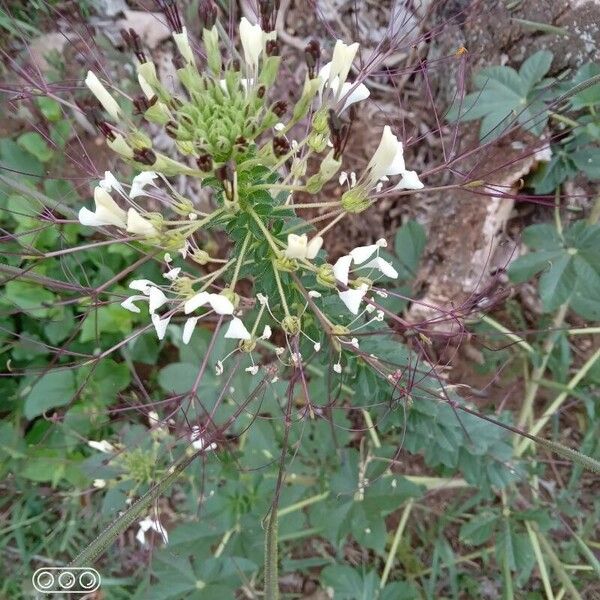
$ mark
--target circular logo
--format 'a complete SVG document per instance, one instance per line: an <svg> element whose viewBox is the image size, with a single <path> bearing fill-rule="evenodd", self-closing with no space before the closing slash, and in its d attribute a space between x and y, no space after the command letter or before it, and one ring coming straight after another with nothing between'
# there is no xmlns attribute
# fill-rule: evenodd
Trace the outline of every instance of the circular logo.
<svg viewBox="0 0 600 600"><path fill-rule="evenodd" d="M34 575L34 585L38 591L43 591L51 589L54 585L55 581L55 576L51 571L45 570L38 570Z"/></svg>
<svg viewBox="0 0 600 600"><path fill-rule="evenodd" d="M81 589L88 591L95 587L99 585L99 577L96 571L88 570L84 570L79 576L79 585Z"/></svg>
<svg viewBox="0 0 600 600"><path fill-rule="evenodd" d="M79 567L46 567L37 570L32 577L33 586L38 592L42 592L46 595L61 594L69 595L67 594L89 593L98 590L101 584L101 578L99 572L90 567L85 568Z"/></svg>
<svg viewBox="0 0 600 600"><path fill-rule="evenodd" d="M72 572L68 571L64 571L59 575L58 580L59 587L63 590L69 590L75 585L76 581L76 577Z"/></svg>

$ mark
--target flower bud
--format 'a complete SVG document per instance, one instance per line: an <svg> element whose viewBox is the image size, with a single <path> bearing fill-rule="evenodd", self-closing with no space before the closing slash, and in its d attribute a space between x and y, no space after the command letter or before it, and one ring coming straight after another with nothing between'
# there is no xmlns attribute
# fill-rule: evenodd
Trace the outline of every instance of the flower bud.
<svg viewBox="0 0 600 600"><path fill-rule="evenodd" d="M305 48L304 53L306 63L308 68L308 73L310 79L314 78L317 65L320 57L321 51L319 42L315 40L311 40Z"/></svg>
<svg viewBox="0 0 600 600"><path fill-rule="evenodd" d="M198 8L198 12L200 23L201 28L207 30L211 30L215 26L217 17L217 8L213 0L201 0Z"/></svg>
<svg viewBox="0 0 600 600"><path fill-rule="evenodd" d="M206 265L210 260L209 253L201 249L197 249L192 252L191 256L190 256L192 260L198 264L202 265Z"/></svg>
<svg viewBox="0 0 600 600"><path fill-rule="evenodd" d="M355 187L347 191L342 195L341 204L346 212L356 214L362 212L368 208L371 203L364 189L360 187Z"/></svg>
<svg viewBox="0 0 600 600"><path fill-rule="evenodd" d="M288 316L283 319L281 323L283 330L290 335L298 335L301 330L301 321L299 317L295 316Z"/></svg>
<svg viewBox="0 0 600 600"><path fill-rule="evenodd" d="M316 276L317 282L325 287L332 288L336 288L336 278L334 274L333 266L327 263L320 266L317 272Z"/></svg>

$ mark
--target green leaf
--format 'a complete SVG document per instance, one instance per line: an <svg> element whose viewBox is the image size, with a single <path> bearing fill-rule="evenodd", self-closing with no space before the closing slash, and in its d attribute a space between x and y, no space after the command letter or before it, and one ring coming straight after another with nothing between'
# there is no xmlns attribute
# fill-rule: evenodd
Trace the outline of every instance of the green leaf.
<svg viewBox="0 0 600 600"><path fill-rule="evenodd" d="M584 149L579 150L570 154L570 157L578 169L582 171L590 178L595 180L600 178L600 148L589 147Z"/></svg>
<svg viewBox="0 0 600 600"><path fill-rule="evenodd" d="M48 162L53 156L53 152L39 132L26 132L17 138L17 143L28 152L36 157L40 162Z"/></svg>
<svg viewBox="0 0 600 600"><path fill-rule="evenodd" d="M372 600L378 597L379 578L376 573L372 571L364 575L358 571L349 566L341 565L334 565L325 568L321 573L321 580L324 586L333 588L334 592L334 599L339 600Z"/></svg>
<svg viewBox="0 0 600 600"><path fill-rule="evenodd" d="M523 62L519 70L519 75L524 84L530 89L545 77L549 70L553 59L553 53L547 50L540 50Z"/></svg>
<svg viewBox="0 0 600 600"><path fill-rule="evenodd" d="M404 279L413 279L416 275L418 268L427 240L425 231L422 225L413 220L403 225L396 233L394 241L394 249L399 261L405 268L406 273L400 273L400 277Z"/></svg>
<svg viewBox="0 0 600 600"><path fill-rule="evenodd" d="M44 167L42 163L30 153L25 151L15 142L9 139L0 139L0 170L6 169L9 175L27 183L33 184L38 183L39 179L44 173Z"/></svg>
<svg viewBox="0 0 600 600"><path fill-rule="evenodd" d="M160 386L165 392L177 394L182 394L190 391L194 385L197 378L200 367L185 363L173 363L161 369L159 373L158 381Z"/></svg>
<svg viewBox="0 0 600 600"><path fill-rule="evenodd" d="M498 517L495 513L484 512L475 516L461 526L459 536L462 541L471 545L480 545L490 539L496 529Z"/></svg>
<svg viewBox="0 0 600 600"><path fill-rule="evenodd" d="M21 310L28 313L32 316L42 318L48 316L52 304L55 298L53 293L39 285L22 281L11 281L6 284L4 298L10 304L16 305Z"/></svg>
<svg viewBox="0 0 600 600"><path fill-rule="evenodd" d="M59 103L53 99L45 96L41 96L36 98L36 102L40 109L44 117L48 120L52 122L58 121L62 115L62 111Z"/></svg>
<svg viewBox="0 0 600 600"><path fill-rule="evenodd" d="M572 110L578 110L596 106L600 104L600 83L586 88L573 96L570 100ZM580 84L591 78L600 74L600 65L596 63L588 63L581 67L571 82L573 86Z"/></svg>
<svg viewBox="0 0 600 600"><path fill-rule="evenodd" d="M69 370L56 370L45 374L35 383L26 398L24 406L24 414L30 420L42 414L49 409L66 405L71 401L76 391L75 376L73 371Z"/></svg>

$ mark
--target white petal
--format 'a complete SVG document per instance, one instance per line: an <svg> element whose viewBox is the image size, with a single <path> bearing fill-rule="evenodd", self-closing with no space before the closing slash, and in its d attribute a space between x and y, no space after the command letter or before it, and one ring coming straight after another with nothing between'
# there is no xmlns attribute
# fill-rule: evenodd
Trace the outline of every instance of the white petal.
<svg viewBox="0 0 600 600"><path fill-rule="evenodd" d="M323 244L323 238L320 236L316 236L307 244L306 251L306 258L311 260L315 258L321 248Z"/></svg>
<svg viewBox="0 0 600 600"><path fill-rule="evenodd" d="M153 286L149 288L149 312L152 314L159 308L167 302L169 302L165 294L158 288Z"/></svg>
<svg viewBox="0 0 600 600"><path fill-rule="evenodd" d="M359 47L359 43L355 43L348 45L341 40L337 40L333 53L331 64L329 78L330 85L331 84L333 77L339 77L339 79L343 84L345 82Z"/></svg>
<svg viewBox="0 0 600 600"><path fill-rule="evenodd" d="M166 332L167 327L170 321L171 317L163 318L162 320L158 314L155 313L151 315L152 322L154 326L159 340L163 340Z"/></svg>
<svg viewBox="0 0 600 600"><path fill-rule="evenodd" d="M377 257L362 267L366 268L374 268L378 270L387 277L395 279L398 277L398 273L392 265L392 264L380 257Z"/></svg>
<svg viewBox="0 0 600 600"><path fill-rule="evenodd" d="M352 88L352 91L346 100L340 112L340 115L342 113L353 104L367 99L370 95L369 89L362 83L355 87L356 84L346 82L342 86L340 97L343 98Z"/></svg>
<svg viewBox="0 0 600 600"><path fill-rule="evenodd" d="M101 452L106 453L111 453L115 451L115 447L106 440L96 441L92 440L88 440L88 445L92 448Z"/></svg>
<svg viewBox="0 0 600 600"><path fill-rule="evenodd" d="M157 237L158 232L151 222L143 217L133 208L129 208L127 215L127 231L136 234L146 237Z"/></svg>
<svg viewBox="0 0 600 600"><path fill-rule="evenodd" d="M348 180L348 176L347 172L343 171L340 174L338 181L340 185L344 185Z"/></svg>
<svg viewBox="0 0 600 600"><path fill-rule="evenodd" d="M379 145L370 162L368 168L371 172L372 179L376 181L387 174L388 170L394 162L398 155L399 149L402 145L397 138L392 132L390 126L385 125Z"/></svg>
<svg viewBox="0 0 600 600"><path fill-rule="evenodd" d="M315 290L310 290L308 293L309 297L314 298L319 298L322 296L321 293Z"/></svg>
<svg viewBox="0 0 600 600"><path fill-rule="evenodd" d="M126 214L124 210L120 208L107 191L100 186L96 186L94 190L94 198L97 216L116 226L124 227L126 222Z"/></svg>
<svg viewBox="0 0 600 600"><path fill-rule="evenodd" d="M249 340L251 339L251 335L246 328L243 323L238 317L234 317L231 321L227 330L224 337L228 339L234 339Z"/></svg>
<svg viewBox="0 0 600 600"><path fill-rule="evenodd" d="M183 329L182 339L183 343L187 345L190 340L197 323L200 317L193 317L188 319L187 319Z"/></svg>
<svg viewBox="0 0 600 600"><path fill-rule="evenodd" d="M208 300L211 306L216 313L220 315L229 315L234 313L234 307L231 301L226 297L220 294L210 294Z"/></svg>
<svg viewBox="0 0 600 600"><path fill-rule="evenodd" d="M333 369L336 373L341 374L342 372L342 367L340 363L336 363L335 365L334 363Z"/></svg>
<svg viewBox="0 0 600 600"><path fill-rule="evenodd" d="M129 195L132 199L140 195L145 195L144 187L150 184L154 185L152 181L159 176L153 171L144 171L138 175L133 178L131 188Z"/></svg>
<svg viewBox="0 0 600 600"><path fill-rule="evenodd" d="M140 279L136 280L132 280L128 287L135 290L143 292L145 295L149 295L150 291L150 287L156 285L152 281L145 279Z"/></svg>
<svg viewBox="0 0 600 600"><path fill-rule="evenodd" d="M179 275L181 271L181 267L177 267L168 271L167 273L163 274L163 277L171 281L175 281Z"/></svg>
<svg viewBox="0 0 600 600"><path fill-rule="evenodd" d="M129 297L121 303L121 306L127 310L133 313L139 314L141 312L139 307L138 307L133 303L141 300L146 301L149 299L145 296L141 295L135 295Z"/></svg>
<svg viewBox="0 0 600 600"><path fill-rule="evenodd" d="M423 189L424 185L420 180L418 174L414 171L404 171L402 174L402 178L400 181L393 189L412 189L416 190Z"/></svg>
<svg viewBox="0 0 600 600"><path fill-rule="evenodd" d="M110 171L105 171L104 178L99 182L99 186L108 192L109 192L115 189L124 195L124 191L120 183Z"/></svg>
<svg viewBox="0 0 600 600"><path fill-rule="evenodd" d="M193 52L189 43L187 32L185 27L182 27L182 32L178 33L174 32L172 35L178 49L183 58L185 58L188 63L193 64L194 62Z"/></svg>
<svg viewBox="0 0 600 600"><path fill-rule="evenodd" d="M339 258L333 266L333 271L335 278L343 284L346 285L348 284L348 279L350 266L353 258L350 254Z"/></svg>
<svg viewBox="0 0 600 600"><path fill-rule="evenodd" d="M248 367L245 370L245 372L247 372L253 375L255 375L257 374L259 370L259 366L255 365Z"/></svg>
<svg viewBox="0 0 600 600"><path fill-rule="evenodd" d="M263 332L260 339L266 340L270 339L270 338L272 334L272 330L270 326L269 325L265 325Z"/></svg>
<svg viewBox="0 0 600 600"><path fill-rule="evenodd" d="M307 250L308 240L306 234L299 235L293 234L289 234L287 240L287 246L284 253L287 258L292 259L303 259L307 257Z"/></svg>
<svg viewBox="0 0 600 600"><path fill-rule="evenodd" d="M398 142L396 154L390 165L388 167L385 174L387 176L392 176L400 174L405 171L405 164L404 157L403 146L402 142Z"/></svg>
<svg viewBox="0 0 600 600"><path fill-rule="evenodd" d="M371 245L358 247L352 250L350 254L356 264L362 264L372 256L379 248L379 244L375 244Z"/></svg>
<svg viewBox="0 0 600 600"><path fill-rule="evenodd" d="M102 105L104 108L114 120L119 120L121 115L120 108L118 104L92 71L88 71L85 81L86 85Z"/></svg>
<svg viewBox="0 0 600 600"><path fill-rule="evenodd" d="M78 219L81 224L85 226L98 227L112 224L98 217L97 214L84 207L79 210Z"/></svg>
<svg viewBox="0 0 600 600"><path fill-rule="evenodd" d="M198 308L204 305L209 301L210 295L208 292L200 292L185 302L184 306L184 310L185 314L189 314Z"/></svg>
<svg viewBox="0 0 600 600"><path fill-rule="evenodd" d="M259 24L252 25L245 17L242 17L239 27L239 32L244 54L244 58L247 65L252 68L257 68L260 57L264 50L267 39L273 39L274 32L267 34L263 31Z"/></svg>
<svg viewBox="0 0 600 600"><path fill-rule="evenodd" d="M346 306L351 313L355 315L358 314L359 307L361 302L368 290L368 286L364 284L357 289L350 289L345 291L339 292L339 296L342 301Z"/></svg>

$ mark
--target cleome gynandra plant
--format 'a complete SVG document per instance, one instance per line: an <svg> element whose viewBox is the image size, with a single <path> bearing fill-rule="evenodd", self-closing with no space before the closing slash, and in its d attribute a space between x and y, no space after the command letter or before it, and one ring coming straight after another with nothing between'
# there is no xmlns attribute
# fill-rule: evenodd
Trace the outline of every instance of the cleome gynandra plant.
<svg viewBox="0 0 600 600"><path fill-rule="evenodd" d="M278 551L280 498L289 503L280 513L296 515L306 507L312 524L334 546L350 534L365 548L385 556L387 532L384 519L411 497L380 577L371 571L378 598L419 597L399 595L403 582L387 583L413 498L422 495L435 478L396 478L400 449L421 454L438 475L461 475L460 485L475 486L482 497L526 479L527 465L508 439L509 432L523 435L543 448L598 471L598 461L510 425L510 414L493 418L480 414L457 394L457 386L447 384L429 355L431 341L424 330L399 317L405 292L398 284L409 279L403 266L411 262L413 274L424 242L416 228L402 228L394 240L395 254L414 255L398 262L386 248L387 240L370 240L339 257L326 251L342 219L361 219L361 214L385 196L405 196L428 192L418 173L406 166L400 132L390 125L382 127L378 148L358 173L349 170L353 114L371 94L364 80L395 47L384 40L362 68L358 68L359 44L338 40L329 52L312 40L303 51L306 75L296 103L284 100L278 85L282 65L275 26L277 2L259 1L260 19L242 18L231 36L212 0L201 0L201 45L188 36L176 2L158 2L172 31L177 78L165 77L145 52L139 36L133 29L121 32L135 65L135 78L120 90L98 71L88 71L84 84L95 98L92 117L123 169L106 172L95 187L92 201L79 208L78 219L87 235L107 237L106 245L123 247L123 257L142 256L100 287L111 299L104 303L86 287L83 311L94 300L101 309L115 309L142 326L88 360L88 356L75 350L73 357L85 356L84 366L97 365L118 349L132 363L128 353L136 337L153 336L150 345L170 341L187 360L160 370L159 386L173 395L152 405L147 415L151 433L144 427L123 432L123 441L87 439L87 446L96 453L87 463L94 489L106 491L102 514L123 512L76 557L72 564L89 567L123 531L138 522L138 541L143 545L151 529L170 545L185 544L180 527L164 527L159 497L186 476L186 470L199 457L203 462L202 487L192 476L185 504L188 515L199 511L202 529L196 538L194 570L169 553L159 554L164 570L163 588L150 597L224 597L256 572L256 538L264 552L264 569L252 585L269 600L279 598ZM173 570L188 573L187 587L164 592L174 581ZM43 398L27 417L38 417L49 407ZM338 197L323 193L335 183L344 190ZM519 567L514 559L505 563L508 576ZM366 432L358 444L351 440L351 432ZM457 187L482 187L482 182L462 182ZM113 362L116 392L120 365ZM173 366L175 377L160 379ZM443 314L438 320L454 321L454 315ZM87 244L83 248L100 248L105 242Z"/></svg>

